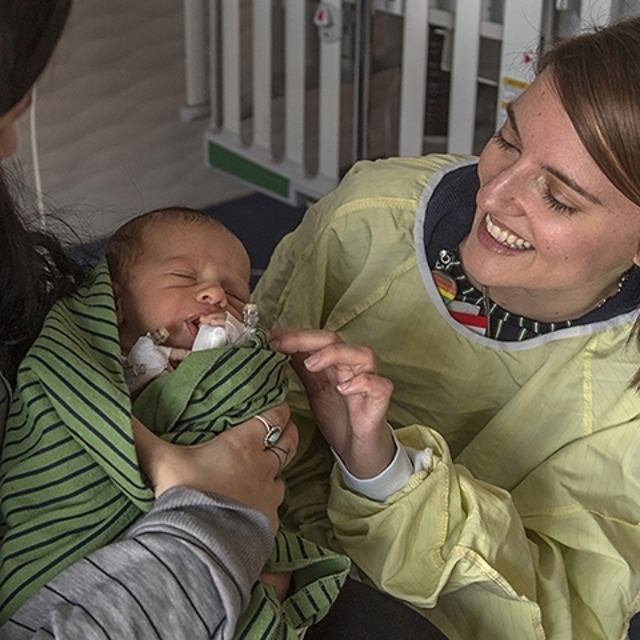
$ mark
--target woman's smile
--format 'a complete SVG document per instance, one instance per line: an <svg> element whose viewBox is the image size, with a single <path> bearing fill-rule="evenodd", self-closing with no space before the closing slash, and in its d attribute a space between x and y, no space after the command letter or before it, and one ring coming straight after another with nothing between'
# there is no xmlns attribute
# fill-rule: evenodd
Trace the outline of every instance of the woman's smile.
<svg viewBox="0 0 640 640"><path fill-rule="evenodd" d="M639 262L640 208L625 197L608 179L587 152L560 101L549 73L545 71L507 110L507 121L483 150L478 166L480 188L476 197L476 212L471 232L460 245L460 256L466 275L477 288L484 288L492 299L510 312L540 321L558 321L580 317L616 289L621 276L634 262Z"/></svg>
<svg viewBox="0 0 640 640"><path fill-rule="evenodd" d="M484 225L479 228L485 229L492 238L501 245L517 251L529 250L533 248L531 243L523 238L517 235L509 229L496 224L491 218L490 214L487 213L484 218Z"/></svg>

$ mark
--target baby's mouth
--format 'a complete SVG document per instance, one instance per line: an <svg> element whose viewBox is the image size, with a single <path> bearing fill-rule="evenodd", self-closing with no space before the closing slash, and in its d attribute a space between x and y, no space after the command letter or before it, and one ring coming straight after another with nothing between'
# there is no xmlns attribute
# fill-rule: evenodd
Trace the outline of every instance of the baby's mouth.
<svg viewBox="0 0 640 640"><path fill-rule="evenodd" d="M193 316L189 318L185 321L188 330L192 337L194 337L194 339L197 334L200 326L200 316Z"/></svg>
<svg viewBox="0 0 640 640"><path fill-rule="evenodd" d="M492 238L501 244L515 250L527 250L533 248L530 242L514 234L513 232L503 229L492 221L489 214L486 214L484 220L485 227L487 231Z"/></svg>

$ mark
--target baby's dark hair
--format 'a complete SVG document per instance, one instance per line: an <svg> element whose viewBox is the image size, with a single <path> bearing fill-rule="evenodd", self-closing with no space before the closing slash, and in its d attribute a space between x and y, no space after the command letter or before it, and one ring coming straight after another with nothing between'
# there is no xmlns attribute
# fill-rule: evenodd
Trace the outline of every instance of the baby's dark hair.
<svg viewBox="0 0 640 640"><path fill-rule="evenodd" d="M112 235L107 244L105 252L112 280L119 283L142 255L144 250L144 233L151 225L177 222L189 224L201 224L210 226L222 231L231 232L217 219L199 210L181 206L172 206L151 211L134 218L123 225Z"/></svg>

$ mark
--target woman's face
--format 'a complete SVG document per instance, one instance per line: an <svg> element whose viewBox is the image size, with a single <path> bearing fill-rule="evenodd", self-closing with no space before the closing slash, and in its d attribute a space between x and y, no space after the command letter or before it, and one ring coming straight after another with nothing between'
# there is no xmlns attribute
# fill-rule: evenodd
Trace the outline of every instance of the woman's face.
<svg viewBox="0 0 640 640"><path fill-rule="evenodd" d="M29 106L31 102L31 92L26 96L11 109L0 117L0 159L8 157L14 154L17 148L17 134L15 125L16 121Z"/></svg>
<svg viewBox="0 0 640 640"><path fill-rule="evenodd" d="M504 289L509 300L509 289L523 289L535 297L548 300L560 294L584 303L584 312L613 292L622 273L634 263L640 263L640 208L620 193L601 171L584 148L545 71L535 81L509 108L509 116L505 124L484 149L478 167L480 186L476 199L477 207L470 235L462 242L460 250L465 271L475 284L489 286L491 296L497 289Z"/></svg>

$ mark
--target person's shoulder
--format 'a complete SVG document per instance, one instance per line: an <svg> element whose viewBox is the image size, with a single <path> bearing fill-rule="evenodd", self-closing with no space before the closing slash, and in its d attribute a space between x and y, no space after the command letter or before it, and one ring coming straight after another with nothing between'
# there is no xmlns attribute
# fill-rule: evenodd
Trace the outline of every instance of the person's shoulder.
<svg viewBox="0 0 640 640"><path fill-rule="evenodd" d="M469 157L450 154L431 154L426 156L416 157L396 157L372 161L361 161L356 163L344 177L338 190L349 199L367 198L396 199L419 199L426 185L436 173L442 169L465 161Z"/></svg>
<svg viewBox="0 0 640 640"><path fill-rule="evenodd" d="M320 200L307 211L295 235L290 238L287 251L293 242L298 248L304 247L301 256L316 249L320 238L339 237L343 240L362 234L365 227L379 234L389 233L391 237L397 237L397 231L403 229L402 233L411 233L422 196L430 180L449 167L461 166L469 162L470 157L447 154L434 154L421 157L397 157L379 160L357 162L344 177L338 187Z"/></svg>
<svg viewBox="0 0 640 640"><path fill-rule="evenodd" d="M426 187L433 178L443 171L468 162L469 157L446 154L434 154L421 157L397 157L379 160L357 162L349 171L335 190L323 198L309 211L316 227L314 234L324 229L341 228L346 225L354 229L357 219L369 220L399 216L404 221L402 225L411 225Z"/></svg>

